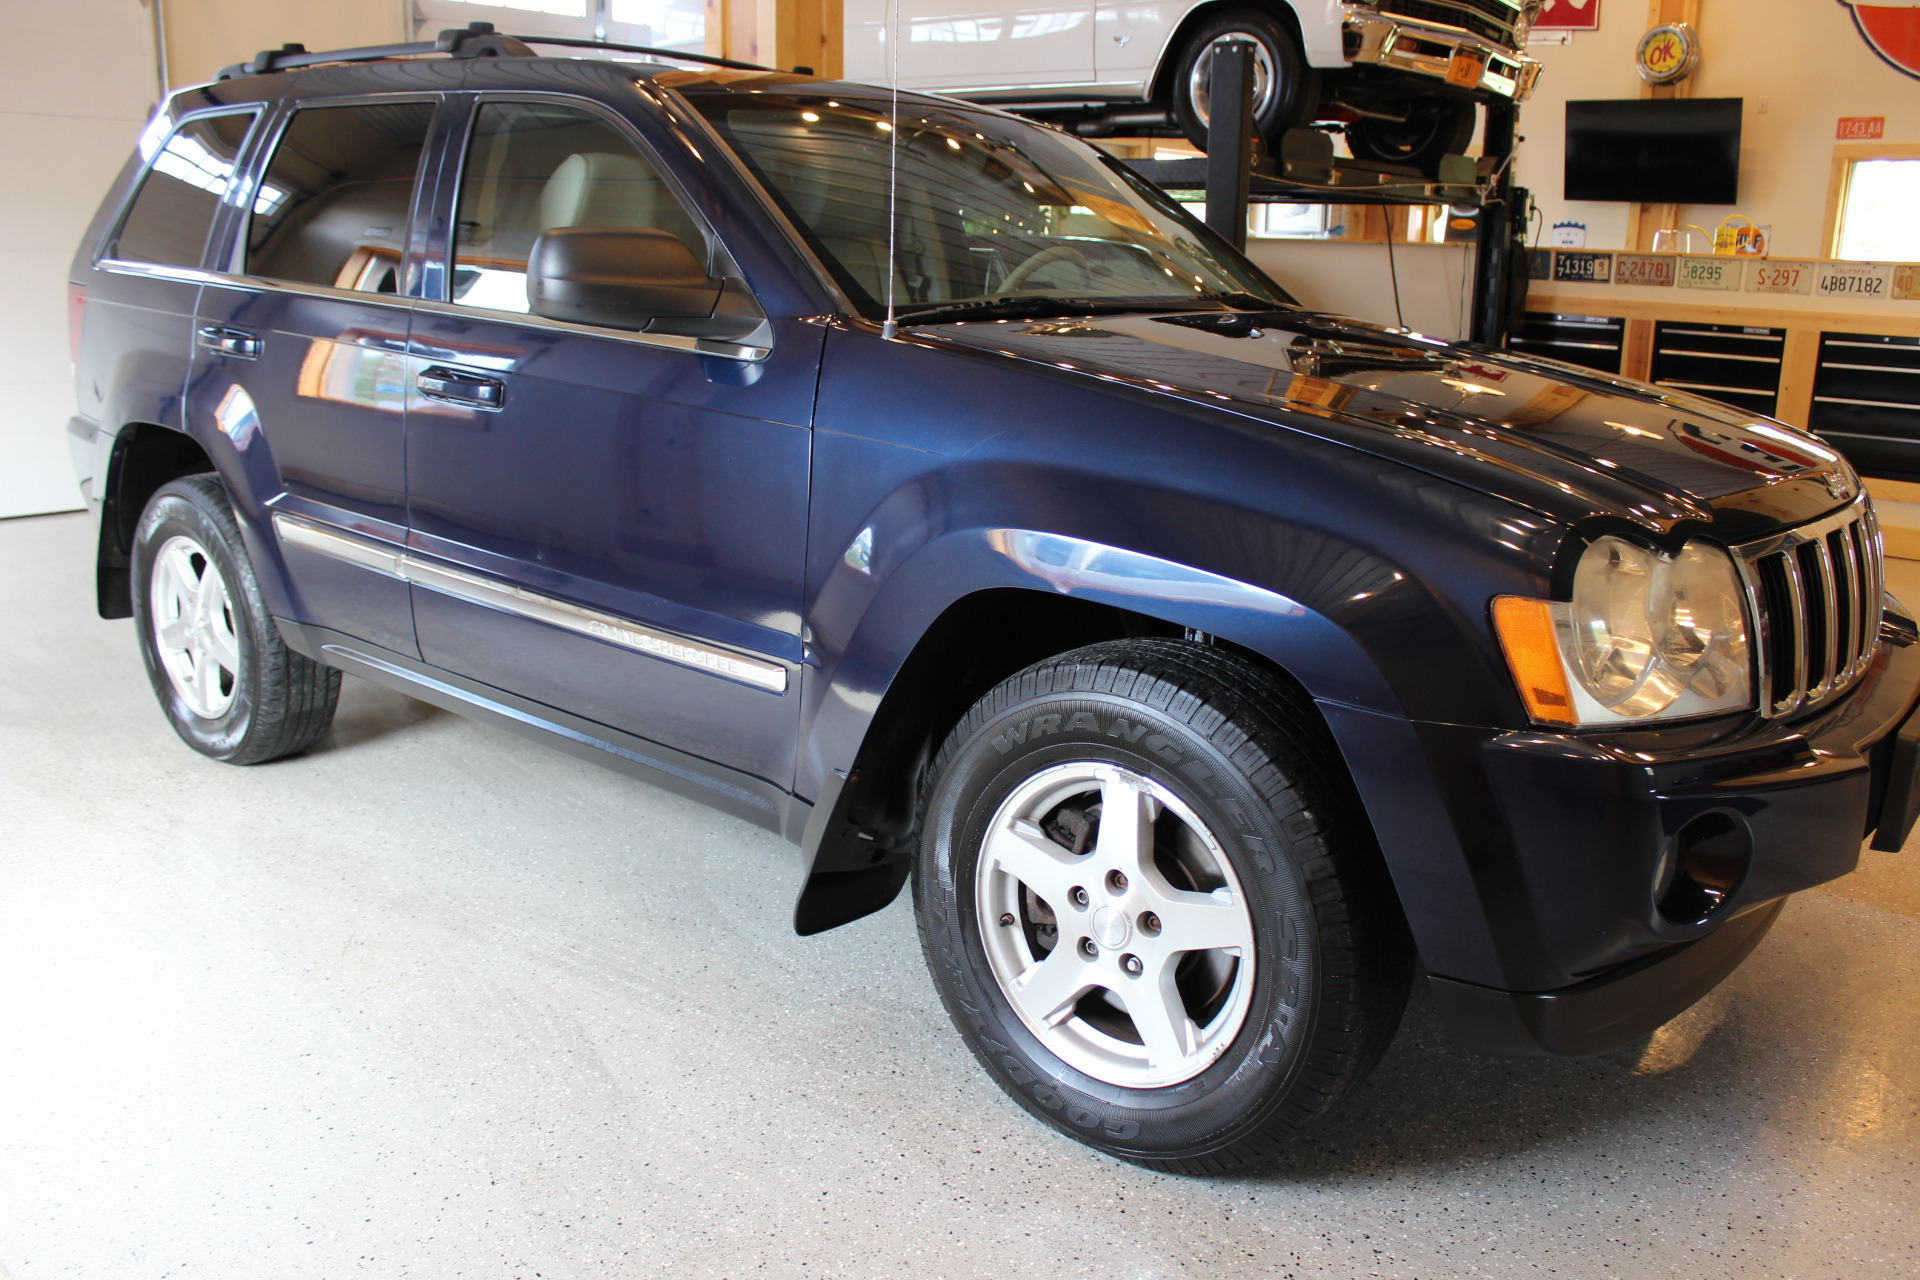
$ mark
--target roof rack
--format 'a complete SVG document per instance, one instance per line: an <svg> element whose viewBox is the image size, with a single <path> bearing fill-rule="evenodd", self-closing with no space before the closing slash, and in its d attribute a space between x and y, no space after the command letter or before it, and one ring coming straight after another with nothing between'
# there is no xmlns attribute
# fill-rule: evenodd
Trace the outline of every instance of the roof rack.
<svg viewBox="0 0 1920 1280"><path fill-rule="evenodd" d="M497 33L492 22L476 21L463 28L443 29L435 40L314 52L297 43L284 44L280 49L261 51L252 60L223 67L214 78L221 81L330 63L374 61L439 53L456 58L499 57L538 57L530 44L544 44L631 52L740 70L773 71L777 69L735 60L645 46L619 44L565 37L517 36ZM812 74L811 69L795 67L795 74Z"/></svg>
<svg viewBox="0 0 1920 1280"><path fill-rule="evenodd" d="M643 54L731 69L778 73L778 68L715 56L663 48L572 37L523 35L509 38L532 44L543 44L588 49L599 49ZM793 74L814 75L813 67L796 66L790 70Z"/></svg>

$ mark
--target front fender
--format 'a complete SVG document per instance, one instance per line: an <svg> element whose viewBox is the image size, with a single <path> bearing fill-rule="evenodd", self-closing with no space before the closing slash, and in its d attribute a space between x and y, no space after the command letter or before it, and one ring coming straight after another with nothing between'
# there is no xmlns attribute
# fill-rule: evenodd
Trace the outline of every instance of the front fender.
<svg viewBox="0 0 1920 1280"><path fill-rule="evenodd" d="M818 640L841 653L831 672L822 671L820 694L802 712L809 717L797 788L801 795L821 796L827 780L851 768L874 714L913 648L941 614L971 594L1005 587L1061 595L1115 607L1231 641L1281 663L1315 698L1399 717L1403 712L1384 676L1356 641L1325 616L1279 593L1193 567L1086 540L1032 529L972 528L948 532L921 545L882 582L874 582L860 552L842 558L820 593ZM825 631L834 619L857 611L857 627L844 640Z"/></svg>

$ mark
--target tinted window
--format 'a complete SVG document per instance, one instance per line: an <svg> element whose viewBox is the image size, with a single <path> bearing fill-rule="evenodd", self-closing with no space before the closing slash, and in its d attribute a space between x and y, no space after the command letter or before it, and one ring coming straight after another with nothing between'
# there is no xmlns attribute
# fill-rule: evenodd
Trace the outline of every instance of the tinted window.
<svg viewBox="0 0 1920 1280"><path fill-rule="evenodd" d="M913 99L895 138L889 101L757 93L688 95L773 195L857 305L878 318L890 293L903 315L918 306L1032 296L1172 308L1217 295L1244 294L1281 304L1287 295L1243 260L1222 251L1189 215L1121 170L1088 143L1005 116ZM890 166L897 165L897 216L889 235Z"/></svg>
<svg viewBox="0 0 1920 1280"><path fill-rule="evenodd" d="M461 185L453 278L453 299L470 305L517 312L527 312L526 270L533 244L544 231L559 227L639 227L665 230L683 241L703 263L709 258L705 240L696 223L650 161L616 127L589 111L551 104L494 102L483 104L477 114Z"/></svg>
<svg viewBox="0 0 1920 1280"><path fill-rule="evenodd" d="M310 108L298 111L282 137L255 200L249 227L246 271L252 275L382 293L397 292L417 170L435 107L429 103L385 103L374 105Z"/></svg>
<svg viewBox="0 0 1920 1280"><path fill-rule="evenodd" d="M199 118L181 125L154 157L108 256L119 259L182 267L200 267L215 211L233 176L235 156L254 117L252 112Z"/></svg>

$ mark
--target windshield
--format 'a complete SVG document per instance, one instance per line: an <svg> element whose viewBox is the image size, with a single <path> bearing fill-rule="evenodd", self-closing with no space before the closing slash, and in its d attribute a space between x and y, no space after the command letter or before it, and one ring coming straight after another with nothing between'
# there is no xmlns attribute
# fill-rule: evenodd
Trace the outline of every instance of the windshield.
<svg viewBox="0 0 1920 1280"><path fill-rule="evenodd" d="M893 237L892 284L897 314L909 322L915 313L1003 309L1024 312L1214 307L1223 299L1250 306L1292 305L1285 291L1211 237L1175 203L1126 175L1088 143L1000 115L903 95L900 106L897 219ZM847 94L693 93L686 94L770 191L852 300L870 319L885 316L889 270L888 182L892 125L885 97L854 99Z"/></svg>

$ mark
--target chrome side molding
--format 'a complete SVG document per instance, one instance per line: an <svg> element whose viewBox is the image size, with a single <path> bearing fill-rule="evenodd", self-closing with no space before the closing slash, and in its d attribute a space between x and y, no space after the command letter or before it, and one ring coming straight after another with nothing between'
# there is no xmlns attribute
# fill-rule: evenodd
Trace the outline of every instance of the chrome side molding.
<svg viewBox="0 0 1920 1280"><path fill-rule="evenodd" d="M778 695L787 692L789 672L779 664L754 658L536 593L515 585L462 570L289 513L275 512L272 523L284 543L406 581L436 592L613 643L659 659L738 681Z"/></svg>

